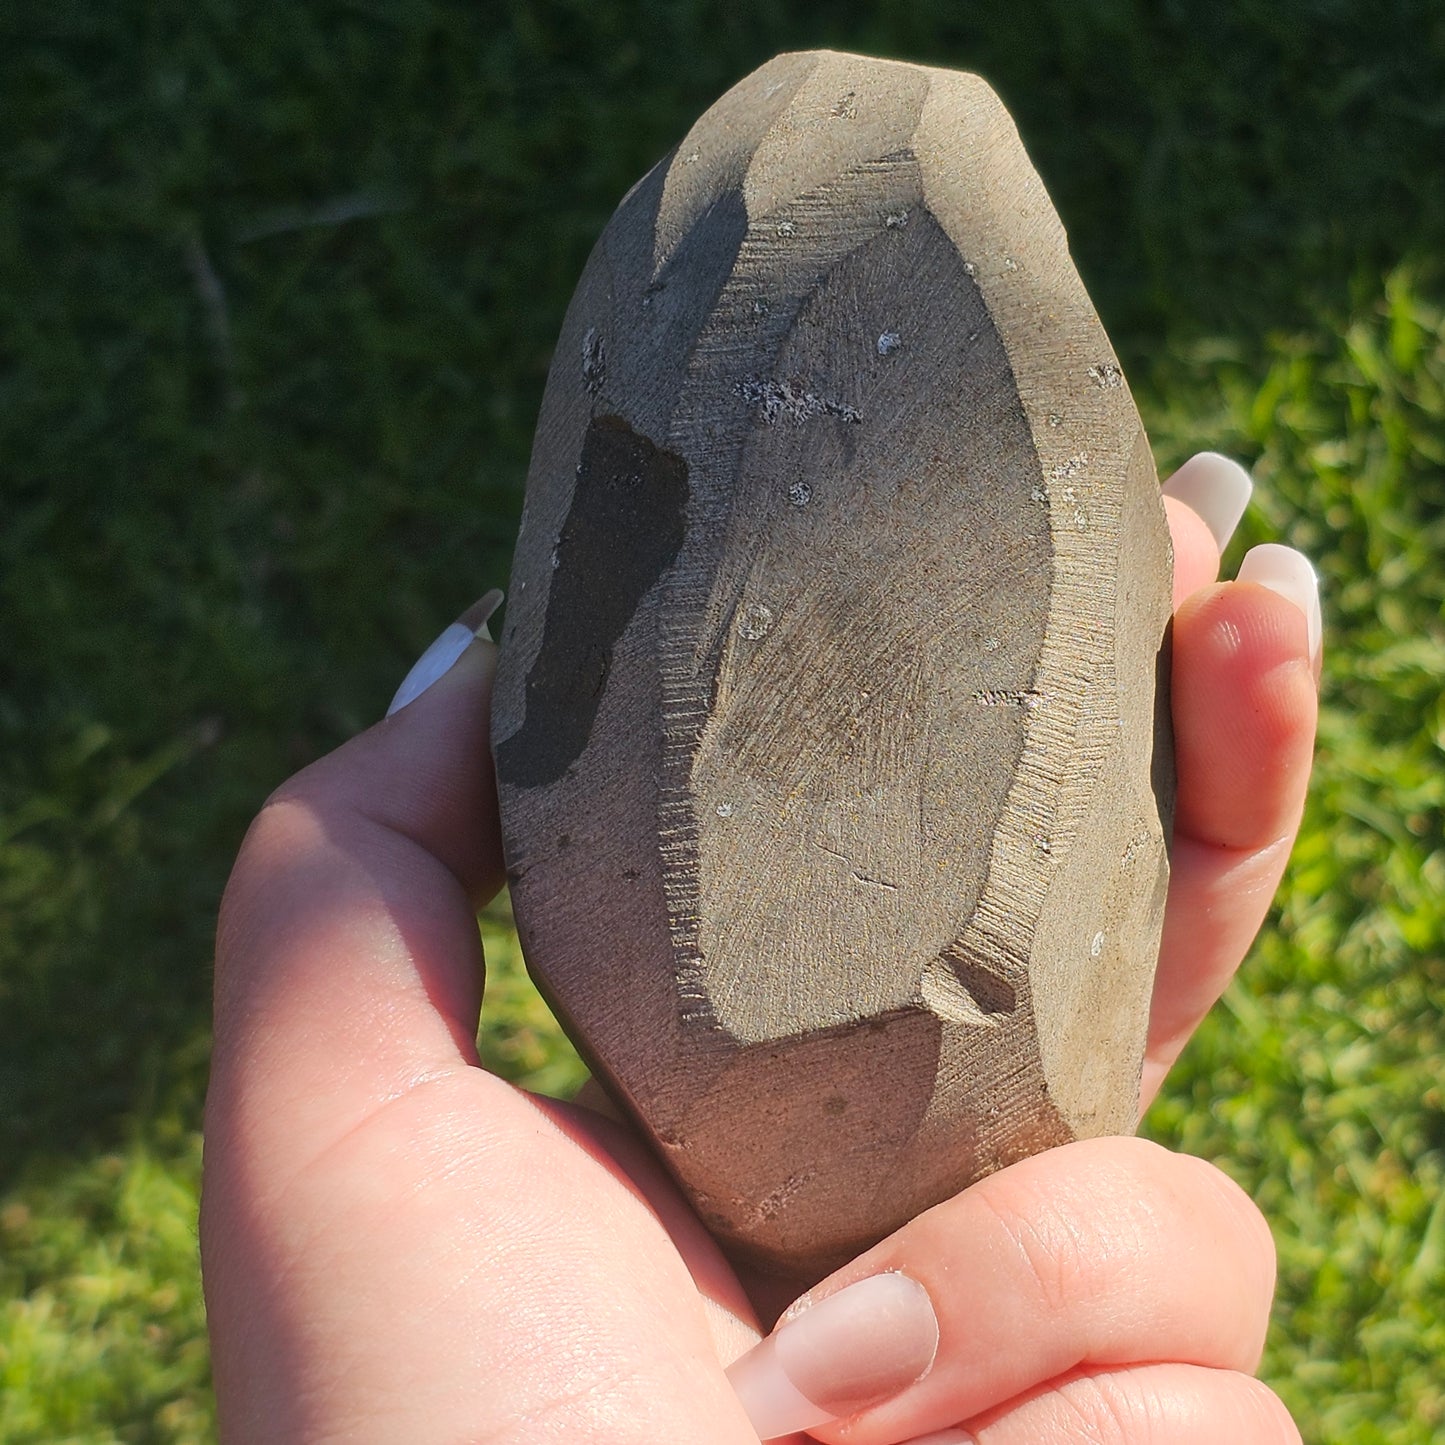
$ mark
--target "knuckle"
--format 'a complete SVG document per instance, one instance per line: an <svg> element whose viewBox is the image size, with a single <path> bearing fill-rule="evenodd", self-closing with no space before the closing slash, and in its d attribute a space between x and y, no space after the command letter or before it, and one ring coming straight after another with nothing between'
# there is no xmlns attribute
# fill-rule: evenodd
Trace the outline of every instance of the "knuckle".
<svg viewBox="0 0 1445 1445"><path fill-rule="evenodd" d="M1186 1155L1177 1155L1178 1167L1193 1179L1194 1189L1181 1188L1180 1211L1187 1219L1194 1211L1190 1204L1200 1189L1212 1195L1219 1207L1219 1213L1234 1233L1236 1252L1252 1286L1255 1302L1267 1312L1274 1291L1277 1263L1277 1253L1273 1235L1265 1216L1243 1187L1212 1163Z"/></svg>
<svg viewBox="0 0 1445 1445"><path fill-rule="evenodd" d="M1142 1261L1156 1255L1167 1230L1157 1207L1161 1170L1173 1156L1155 1144L1136 1139L1087 1140L1028 1162L1028 1166L994 1176L994 1189L984 1191L985 1200L1015 1251L1026 1287L1031 1289L1039 1306L1051 1314L1085 1312L1128 1288Z"/></svg>
<svg viewBox="0 0 1445 1445"><path fill-rule="evenodd" d="M1247 1271L1257 1299L1267 1307L1273 1292L1276 1262L1275 1240L1265 1217L1248 1193L1222 1169L1210 1161L1139 1140L1118 1141L1138 1146L1130 1151L1128 1199L1140 1202L1156 1198L1165 1203L1159 1226L1171 1236L1182 1227L1195 1234L1207 1230L1217 1238L1222 1230L1235 1262Z"/></svg>
<svg viewBox="0 0 1445 1445"><path fill-rule="evenodd" d="M1243 1190L1216 1166L1138 1139L1086 1141L994 1176L973 1192L1014 1261L1020 1288L1046 1318L1065 1314L1107 1325L1114 1301L1139 1295L1140 1284L1180 1265L1208 1299L1213 1297L1209 1281L1228 1274L1233 1296L1247 1302L1251 1337L1247 1349L1262 1350L1275 1278L1275 1243L1263 1215ZM1227 1363L1235 1364L1245 1352L1230 1350ZM1219 1265L1203 1268L1205 1253Z"/></svg>
<svg viewBox="0 0 1445 1445"><path fill-rule="evenodd" d="M1074 1313L1080 1304L1106 1289L1110 1272L1107 1250L1100 1248L1098 1234L1089 1219L1078 1214L1066 1199L1055 1198L1035 1187L1018 1187L987 1193L981 1200L996 1220L1020 1267L1024 1287L1029 1290L1044 1318Z"/></svg>

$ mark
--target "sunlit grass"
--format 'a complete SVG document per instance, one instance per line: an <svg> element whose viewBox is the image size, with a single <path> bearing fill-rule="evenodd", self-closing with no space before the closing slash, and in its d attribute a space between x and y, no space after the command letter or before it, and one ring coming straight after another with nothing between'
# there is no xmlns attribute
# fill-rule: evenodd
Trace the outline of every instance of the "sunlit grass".
<svg viewBox="0 0 1445 1445"><path fill-rule="evenodd" d="M209 1367L197 1268L195 1214L200 1139L169 1121L152 1121L153 1140L42 1174L10 1194L0 1210L0 1437L12 1445L53 1445L62 1441L131 1441L200 1442L212 1438ZM170 1150L160 1153L153 1136L175 1135Z"/></svg>

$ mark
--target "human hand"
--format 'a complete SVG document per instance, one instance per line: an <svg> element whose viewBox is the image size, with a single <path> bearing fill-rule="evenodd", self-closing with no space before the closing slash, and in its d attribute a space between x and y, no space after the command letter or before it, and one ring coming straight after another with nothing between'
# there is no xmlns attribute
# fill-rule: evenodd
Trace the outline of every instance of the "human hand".
<svg viewBox="0 0 1445 1445"><path fill-rule="evenodd" d="M215 1053L208 1109L202 1244L223 1437L243 1441L673 1441L741 1445L757 1435L721 1367L759 1337L759 1320L747 1292L651 1157L627 1129L584 1108L532 1097L483 1072L474 1052L482 973L474 910L502 881L486 735L493 648L477 642L415 702L282 787L251 828L226 895L218 943ZM968 1421L982 1445L1083 1431L1082 1390L1112 1415L1115 1440L1139 1440L1124 1404L1154 1397L1193 1411L1197 1436L1261 1442L1293 1438L1273 1397L1247 1379L1268 1305L1268 1253L1257 1217L1219 1176L1134 1140L1080 1143L1013 1167L921 1217L814 1292L870 1278L914 1280L938 1325L936 1358L922 1383L878 1381L849 1424L814 1432L873 1445ZM1174 686L1180 782L1174 870L1145 1077L1149 1092L1235 967L1267 908L1298 822L1314 715L1309 640L1301 610L1257 586L1199 590L1176 614ZM1218 549L1196 514L1172 507L1179 586L1192 594L1214 575ZM767 1378L769 1346L746 1368Z"/></svg>

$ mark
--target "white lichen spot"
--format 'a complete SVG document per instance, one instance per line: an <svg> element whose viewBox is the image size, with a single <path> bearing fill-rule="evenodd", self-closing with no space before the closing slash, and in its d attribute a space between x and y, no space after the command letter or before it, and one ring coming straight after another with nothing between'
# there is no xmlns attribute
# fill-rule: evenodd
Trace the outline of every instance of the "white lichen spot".
<svg viewBox="0 0 1445 1445"><path fill-rule="evenodd" d="M560 569L560 542L552 548L550 556L550 562L551 570L556 571Z"/></svg>
<svg viewBox="0 0 1445 1445"><path fill-rule="evenodd" d="M966 261L963 265L964 273L971 278L976 277L976 267L974 263Z"/></svg>
<svg viewBox="0 0 1445 1445"><path fill-rule="evenodd" d="M1000 640L996 637L989 637L984 642L983 647L986 652L993 652L998 650L1000 646Z"/></svg>
<svg viewBox="0 0 1445 1445"><path fill-rule="evenodd" d="M891 331L884 331L877 339L876 347L878 355L886 357L898 350L902 343L899 333Z"/></svg>
<svg viewBox="0 0 1445 1445"><path fill-rule="evenodd" d="M831 113L834 118L845 119L856 119L857 111L855 102L856 96L856 91L849 90L834 105Z"/></svg>
<svg viewBox="0 0 1445 1445"><path fill-rule="evenodd" d="M1051 428L1058 428L1062 423L1062 417L1056 413L1050 413L1047 418L1047 425Z"/></svg>
<svg viewBox="0 0 1445 1445"><path fill-rule="evenodd" d="M684 158L683 165L692 165L698 162L700 158L700 151L694 150Z"/></svg>
<svg viewBox="0 0 1445 1445"><path fill-rule="evenodd" d="M1049 470L1049 481L1057 482L1077 477L1089 463L1089 456L1085 453L1079 453L1056 464ZM1073 489L1066 489L1063 494L1066 500L1073 500Z"/></svg>
<svg viewBox="0 0 1445 1445"><path fill-rule="evenodd" d="M1043 503L1047 502L1047 494L1041 486L1035 486L1030 493L1030 499L1038 503Z"/></svg>
<svg viewBox="0 0 1445 1445"><path fill-rule="evenodd" d="M753 314L759 316L763 316L768 314L770 310L769 303L764 299L759 298L754 300L751 307Z"/></svg>
<svg viewBox="0 0 1445 1445"><path fill-rule="evenodd" d="M813 493L811 485L807 481L799 480L790 485L787 492L787 500L792 506L800 508L806 507L812 499Z"/></svg>
<svg viewBox="0 0 1445 1445"><path fill-rule="evenodd" d="M886 214L884 218L884 224L887 229L901 229L907 226L910 216L908 209L904 209L899 211Z"/></svg>
<svg viewBox="0 0 1445 1445"><path fill-rule="evenodd" d="M1119 367L1113 362L1107 362L1090 366L1087 370L1087 376L1103 389L1114 389L1123 386L1123 374Z"/></svg>
<svg viewBox="0 0 1445 1445"><path fill-rule="evenodd" d="M1081 531L1088 529L1088 516L1082 505L1078 500L1074 487L1063 487L1060 494L1061 500L1073 507L1073 521L1076 528Z"/></svg>
<svg viewBox="0 0 1445 1445"><path fill-rule="evenodd" d="M1090 950L1091 957L1097 959L1101 954L1104 942L1104 933L1101 931L1095 933L1091 941Z"/></svg>
<svg viewBox="0 0 1445 1445"><path fill-rule="evenodd" d="M776 227L776 234L780 237L790 237L796 234L796 224L790 220L781 220Z"/></svg>
<svg viewBox="0 0 1445 1445"><path fill-rule="evenodd" d="M1018 263L1010 256L1003 257L1003 270L1010 272L1014 272L1018 270Z"/></svg>
<svg viewBox="0 0 1445 1445"><path fill-rule="evenodd" d="M1043 836L1036 836L1033 841L1038 851L1046 855L1051 854L1051 844L1048 838Z"/></svg>
<svg viewBox="0 0 1445 1445"><path fill-rule="evenodd" d="M762 604L754 604L745 609L737 623L737 633L745 640L756 641L765 637L774 625L775 616L770 608Z"/></svg>
<svg viewBox="0 0 1445 1445"><path fill-rule="evenodd" d="M844 402L822 397L808 390L801 379L794 377L783 381L767 378L754 378L738 383L738 391L745 401L759 409L765 422L771 425L783 420L800 424L818 416L830 415L851 424L859 424L863 417L856 408Z"/></svg>
<svg viewBox="0 0 1445 1445"><path fill-rule="evenodd" d="M716 805L715 811L717 816L724 819L732 817L735 810L733 804L729 802L721 802Z"/></svg>

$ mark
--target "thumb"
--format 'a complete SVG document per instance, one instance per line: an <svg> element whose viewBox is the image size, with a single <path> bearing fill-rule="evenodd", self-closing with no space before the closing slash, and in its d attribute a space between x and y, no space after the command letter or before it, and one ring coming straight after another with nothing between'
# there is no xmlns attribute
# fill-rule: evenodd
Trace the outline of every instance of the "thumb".
<svg viewBox="0 0 1445 1445"><path fill-rule="evenodd" d="M474 907L502 878L486 722L496 650L467 627L448 629L408 682L394 714L287 784L268 803L248 834L223 903L216 968L216 1040L210 1088L200 1238L222 1439L384 1441L589 1439L738 1441L751 1435L722 1374L694 1279L654 1207L666 1184L631 1179L594 1116L519 1092L478 1067L474 1041L483 970ZM695 1223L683 1230L700 1277L723 1275L720 1260L709 1265Z"/></svg>
<svg viewBox="0 0 1445 1445"><path fill-rule="evenodd" d="M408 680L413 701L281 786L248 831L222 903L215 968L215 1049L208 1111L213 1124L237 1109L267 1124L261 1129L273 1148L303 1163L416 1078L474 1064L483 972L475 909L501 885L503 873L487 727L496 652L474 610L442 635ZM451 665L438 677L438 650L452 650ZM430 685L418 693L414 679L430 670Z"/></svg>

